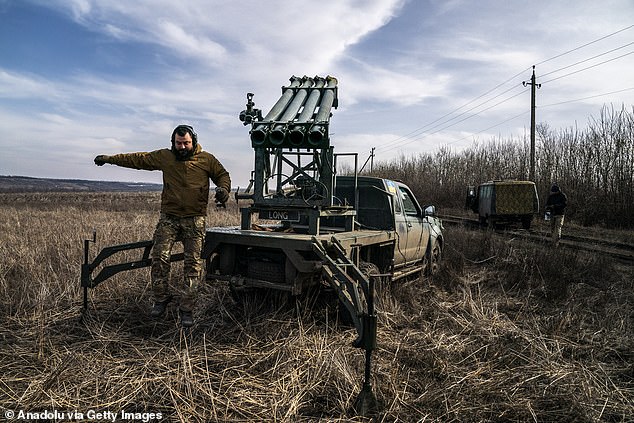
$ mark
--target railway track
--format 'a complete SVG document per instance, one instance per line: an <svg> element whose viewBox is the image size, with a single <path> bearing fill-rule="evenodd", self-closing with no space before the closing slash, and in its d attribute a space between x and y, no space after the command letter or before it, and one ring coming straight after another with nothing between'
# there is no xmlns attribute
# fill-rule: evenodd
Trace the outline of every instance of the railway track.
<svg viewBox="0 0 634 423"><path fill-rule="evenodd" d="M626 243L593 237L588 237L564 233L560 242L560 247L574 249L599 254L606 255L623 262L634 263L634 245ZM498 226L494 230L496 234L524 239L529 241L546 244L550 243L550 233L545 231L532 229L528 230ZM440 217L445 225L449 225L462 226L474 230L492 230L480 224L478 220L456 216L442 215Z"/></svg>

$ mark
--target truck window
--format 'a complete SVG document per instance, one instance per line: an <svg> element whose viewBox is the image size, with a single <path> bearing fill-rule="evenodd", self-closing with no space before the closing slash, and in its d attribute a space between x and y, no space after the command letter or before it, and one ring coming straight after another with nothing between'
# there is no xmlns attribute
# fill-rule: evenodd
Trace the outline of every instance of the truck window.
<svg viewBox="0 0 634 423"><path fill-rule="evenodd" d="M393 195L391 201L392 199L394 206L395 214L402 214L401 202L400 202L398 197Z"/></svg>
<svg viewBox="0 0 634 423"><path fill-rule="evenodd" d="M411 216L417 216L421 214L418 208L416 203L413 199L413 195L402 187L398 187L400 192L404 210L406 215Z"/></svg>

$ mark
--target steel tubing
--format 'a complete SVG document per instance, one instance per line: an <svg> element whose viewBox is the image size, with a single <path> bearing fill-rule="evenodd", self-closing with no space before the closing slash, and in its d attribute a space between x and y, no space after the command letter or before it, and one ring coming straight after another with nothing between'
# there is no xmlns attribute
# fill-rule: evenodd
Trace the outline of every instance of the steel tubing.
<svg viewBox="0 0 634 423"><path fill-rule="evenodd" d="M298 87L302 82L302 78L294 76L290 78L291 84L283 92L283 93L275 104L263 119L264 122L275 120L282 114L291 100L294 96L294 88ZM259 145L263 144L266 140L267 132L271 129L268 124L263 123L255 127L251 132L251 139L254 144Z"/></svg>
<svg viewBox="0 0 634 423"><path fill-rule="evenodd" d="M317 114L315 118L315 125L311 128L309 136L309 142L314 145L321 143L327 131L327 123L330 117L331 109L334 103L335 97L334 89L337 85L337 79L328 75L327 80L327 84L323 93Z"/></svg>
<svg viewBox="0 0 634 423"><path fill-rule="evenodd" d="M299 124L303 124L309 121L314 114L321 95L321 89L325 83L325 79L321 77L317 76L314 78L315 84L304 106L304 108L294 123ZM298 146L302 144L305 136L306 129L306 125L297 125L288 133L289 141L292 145Z"/></svg>
<svg viewBox="0 0 634 423"><path fill-rule="evenodd" d="M288 106L284 111L281 117L276 120L283 122L290 122L294 120L299 110L303 104L308 94L307 89L313 85L313 79L305 76L302 79L303 82L295 94L292 100ZM287 124L276 124L272 129L269 136L271 143L278 146L282 144L286 135Z"/></svg>

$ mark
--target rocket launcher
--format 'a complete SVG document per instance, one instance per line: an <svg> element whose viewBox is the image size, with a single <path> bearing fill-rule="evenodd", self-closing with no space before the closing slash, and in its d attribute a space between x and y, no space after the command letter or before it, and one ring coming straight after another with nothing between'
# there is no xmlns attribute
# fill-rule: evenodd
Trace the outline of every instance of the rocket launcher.
<svg viewBox="0 0 634 423"><path fill-rule="evenodd" d="M282 93L280 97L271 109L263 118L243 119L243 116L253 116L253 109L247 103L247 109L240 114L241 119L245 125L251 123L250 137L253 148L293 148L322 149L330 147L329 126L332 108L337 108L337 79L330 76L324 77L302 77L292 76L290 80L290 85L282 88Z"/></svg>

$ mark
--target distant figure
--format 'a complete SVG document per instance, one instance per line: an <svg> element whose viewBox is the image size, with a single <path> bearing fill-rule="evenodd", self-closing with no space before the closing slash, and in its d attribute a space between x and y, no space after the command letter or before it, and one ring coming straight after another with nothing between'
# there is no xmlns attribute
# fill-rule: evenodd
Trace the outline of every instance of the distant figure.
<svg viewBox="0 0 634 423"><path fill-rule="evenodd" d="M567 197L560 189L558 185L555 182L551 187L549 195L546 204L546 213L550 216L551 232L551 236L554 246L558 248L564 221L565 210L567 203Z"/></svg>
<svg viewBox="0 0 634 423"><path fill-rule="evenodd" d="M96 156L94 162L98 167L108 163L124 167L145 170L161 170L163 174L163 186L160 217L154 233L152 255L151 274L154 304L150 314L157 318L162 316L172 298L169 288L170 262L171 252L175 242L182 241L184 252L184 288L181 296L179 311L182 327L190 327L194 324L192 313L197 296L198 286L203 274L203 261L201 256L209 196L210 178L217 187L214 200L222 206L228 201L231 187L230 175L219 161L210 153L203 151L197 140L197 136L192 127L187 125L179 125L173 131L171 138L171 149L164 149L148 152Z"/></svg>

